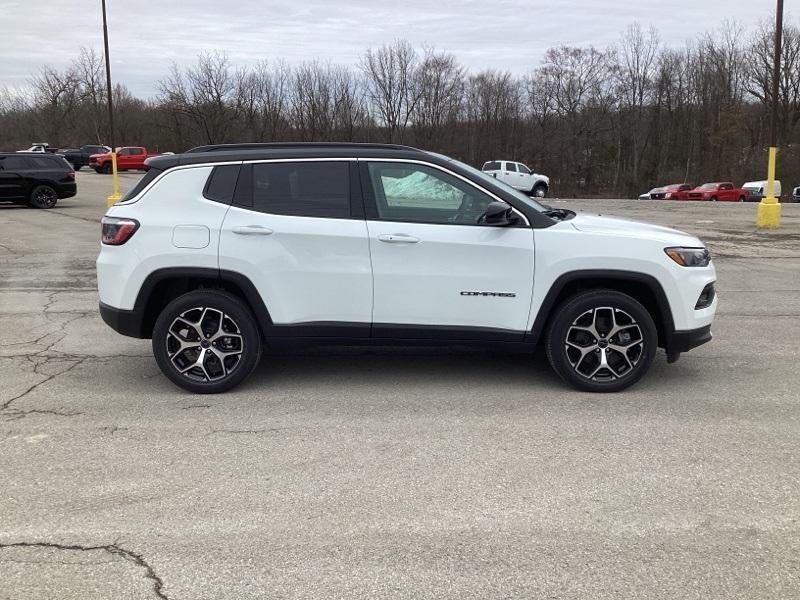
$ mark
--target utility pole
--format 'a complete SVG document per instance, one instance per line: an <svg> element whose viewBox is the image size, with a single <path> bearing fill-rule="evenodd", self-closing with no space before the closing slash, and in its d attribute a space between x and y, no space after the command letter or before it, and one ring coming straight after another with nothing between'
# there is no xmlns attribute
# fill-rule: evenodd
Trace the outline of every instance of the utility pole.
<svg viewBox="0 0 800 600"><path fill-rule="evenodd" d="M779 201L774 197L775 177L775 168L777 148L777 122L779 95L783 13L784 0L777 0L775 38L772 89L772 100L770 124L770 144L768 158L768 171L766 196L761 201L758 206L756 223L758 228L778 228L780 224L781 207Z"/></svg>
<svg viewBox="0 0 800 600"><path fill-rule="evenodd" d="M111 195L107 196L107 205L110 206L116 203L121 197L119 191L116 150L112 91L108 34L106 11L106 0L102 0L103 33L104 37L105 63L107 91L107 99L109 116L110 140L111 147L112 179L113 190Z"/></svg>

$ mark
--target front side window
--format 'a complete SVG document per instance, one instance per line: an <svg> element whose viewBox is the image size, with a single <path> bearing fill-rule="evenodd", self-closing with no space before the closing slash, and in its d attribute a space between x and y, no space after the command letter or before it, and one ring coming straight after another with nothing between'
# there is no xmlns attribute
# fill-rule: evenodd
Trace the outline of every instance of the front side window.
<svg viewBox="0 0 800 600"><path fill-rule="evenodd" d="M306 162L291 162L257 163L252 166L252 187L253 209L261 212L279 215L301 216L323 218L349 218L351 214L350 205L349 164L343 161L308 161Z"/></svg>
<svg viewBox="0 0 800 600"><path fill-rule="evenodd" d="M526 166L520 163L518 163L518 169L521 173L526 174L530 174L531 172Z"/></svg>
<svg viewBox="0 0 800 600"><path fill-rule="evenodd" d="M493 199L472 185L450 174L428 166L409 163L370 162L368 168L380 220L444 224L478 225L481 217L489 204Z"/></svg>
<svg viewBox="0 0 800 600"><path fill-rule="evenodd" d="M509 172L516 172L517 170L516 165L515 163L507 162L506 165L506 170Z"/></svg>

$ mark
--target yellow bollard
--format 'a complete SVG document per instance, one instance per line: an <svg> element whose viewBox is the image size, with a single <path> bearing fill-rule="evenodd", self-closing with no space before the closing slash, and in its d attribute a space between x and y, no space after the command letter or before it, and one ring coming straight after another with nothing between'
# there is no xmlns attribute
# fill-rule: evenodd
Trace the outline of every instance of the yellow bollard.
<svg viewBox="0 0 800 600"><path fill-rule="evenodd" d="M107 206L109 207L113 205L121 199L121 195L119 191L117 164L117 155L115 150L112 150L111 156L112 166L112 181L113 189L112 194L107 197Z"/></svg>
<svg viewBox="0 0 800 600"><path fill-rule="evenodd" d="M775 168L776 158L776 147L769 147L767 191L766 195L760 202L757 208L757 215L756 224L758 228L771 229L775 229L779 227L780 223L781 205L774 195Z"/></svg>

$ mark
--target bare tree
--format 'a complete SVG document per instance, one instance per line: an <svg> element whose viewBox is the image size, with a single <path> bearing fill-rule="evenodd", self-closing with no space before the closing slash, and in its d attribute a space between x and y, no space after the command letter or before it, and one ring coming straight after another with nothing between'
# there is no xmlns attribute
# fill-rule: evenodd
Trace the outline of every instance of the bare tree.
<svg viewBox="0 0 800 600"><path fill-rule="evenodd" d="M464 71L453 55L427 48L422 62L417 67L414 77L414 87L417 92L417 101L413 116L413 126L416 143L424 147L430 147L443 138L457 121L464 99Z"/></svg>
<svg viewBox="0 0 800 600"><path fill-rule="evenodd" d="M360 68L366 80L367 95L380 125L386 128L386 137L388 142L401 142L419 98L419 91L414 84L414 75L418 60L416 53L406 40L397 40L393 44L383 46L377 50L369 49L360 62Z"/></svg>

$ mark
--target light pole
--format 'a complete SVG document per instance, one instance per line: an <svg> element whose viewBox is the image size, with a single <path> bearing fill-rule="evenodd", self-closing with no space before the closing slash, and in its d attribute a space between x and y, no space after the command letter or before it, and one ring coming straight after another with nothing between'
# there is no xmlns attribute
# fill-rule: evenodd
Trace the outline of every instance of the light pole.
<svg viewBox="0 0 800 600"><path fill-rule="evenodd" d="M103 31L104 39L105 61L107 92L107 100L108 106L110 135L112 171L112 181L113 189L112 194L107 197L107 205L110 206L117 202L121 197L119 191L117 167L117 161L113 112L113 105L109 50L108 33L106 13L106 0L102 0Z"/></svg>
<svg viewBox="0 0 800 600"><path fill-rule="evenodd" d="M779 93L783 11L783 0L777 0L776 19L772 89L772 101L770 121L770 143L768 159L767 193L758 206L756 223L759 228L777 228L780 224L781 207L779 202L774 195L776 153L777 149L777 128L778 100Z"/></svg>

